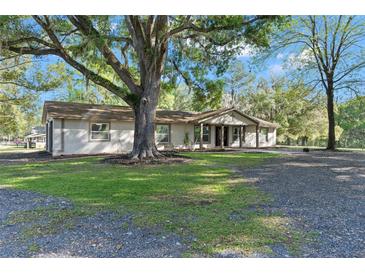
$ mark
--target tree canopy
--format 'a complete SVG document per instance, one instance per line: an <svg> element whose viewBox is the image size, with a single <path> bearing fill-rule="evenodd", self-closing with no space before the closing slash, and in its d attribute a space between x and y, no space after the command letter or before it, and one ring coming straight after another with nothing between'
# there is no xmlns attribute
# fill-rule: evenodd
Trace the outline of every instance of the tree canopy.
<svg viewBox="0 0 365 274"><path fill-rule="evenodd" d="M365 96L359 96L340 105L339 104L337 116L338 125L344 130L339 140L341 145L348 147L365 147Z"/></svg>
<svg viewBox="0 0 365 274"><path fill-rule="evenodd" d="M136 158L153 157L159 155L155 146L154 127L154 120L160 94L161 86L167 85L174 86L178 78L183 79L188 87L193 88L196 101L209 102L210 107L217 107L218 103L210 93L217 95L221 94L223 86L222 81L212 79L209 74L222 75L233 58L248 45L256 47L267 47L273 28L286 21L285 17L273 16L34 16L30 17L14 16L1 16L0 23L2 53L19 55L52 56L57 57L79 72L87 79L104 88L122 99L133 108L135 115L134 145L131 157Z"/></svg>
<svg viewBox="0 0 365 274"><path fill-rule="evenodd" d="M222 107L234 106L249 114L280 124L279 141L294 139L311 140L324 137L330 131L323 126L331 115L328 111L328 99L347 93L361 94L363 80L361 74L365 65L363 56L364 22L356 17L337 16L315 17L296 17L291 21L286 17L256 16L0 16L0 23L0 90L1 113L4 123L3 132L20 132L16 125L27 124L19 121L31 116L25 109L33 110L41 92L53 90L56 99L67 101L129 105L135 112L136 124L134 156L140 157L157 155L154 149L154 117L156 108L202 111ZM284 67L288 73L283 77L275 77L270 80L261 79L236 57L248 49L254 49L255 56L263 56L261 49L267 49L271 53L279 51L287 57ZM344 132L336 137L342 142L352 134L358 136L362 130L351 133L350 124L358 128L356 121L343 119L351 113L361 121L361 106L357 99L348 103L333 102L333 113L337 112L337 124ZM333 90L328 90L328 82L333 84ZM322 89L326 91L327 101L321 93Z"/></svg>

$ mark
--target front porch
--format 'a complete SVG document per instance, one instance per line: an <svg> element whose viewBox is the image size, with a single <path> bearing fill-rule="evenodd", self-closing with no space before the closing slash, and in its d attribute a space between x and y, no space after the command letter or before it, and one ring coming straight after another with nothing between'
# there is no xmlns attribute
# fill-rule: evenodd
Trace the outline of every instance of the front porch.
<svg viewBox="0 0 365 274"><path fill-rule="evenodd" d="M220 112L214 115L209 115L197 121L194 128L194 136L195 144L199 144L199 149L210 148L256 148L274 146L276 142L276 125L247 115L235 109L229 109L223 112Z"/></svg>
<svg viewBox="0 0 365 274"><path fill-rule="evenodd" d="M195 138L195 143L200 150L207 149L211 149L218 148L222 149L227 148L260 148L260 133L258 125L235 125L219 124L221 125L213 124L206 124L202 123L195 126L194 132Z"/></svg>

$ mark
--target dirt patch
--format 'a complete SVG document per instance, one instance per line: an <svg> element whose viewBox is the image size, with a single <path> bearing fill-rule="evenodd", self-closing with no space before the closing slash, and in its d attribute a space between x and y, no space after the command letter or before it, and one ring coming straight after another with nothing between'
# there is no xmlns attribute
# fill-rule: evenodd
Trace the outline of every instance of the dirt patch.
<svg viewBox="0 0 365 274"><path fill-rule="evenodd" d="M166 153L162 153L162 157L156 158L145 159L141 160L137 159L130 159L128 155L129 154L125 154L114 156L108 157L102 160L103 163L113 164L126 165L130 166L131 165L153 165L168 164L187 163L193 161L190 157L179 155L175 153L164 152Z"/></svg>

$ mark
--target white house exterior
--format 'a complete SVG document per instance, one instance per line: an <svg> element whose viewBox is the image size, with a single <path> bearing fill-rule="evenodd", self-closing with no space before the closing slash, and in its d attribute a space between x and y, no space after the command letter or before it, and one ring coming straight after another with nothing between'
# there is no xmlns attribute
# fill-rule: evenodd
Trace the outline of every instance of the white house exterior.
<svg viewBox="0 0 365 274"><path fill-rule="evenodd" d="M23 138L26 143L27 148L30 148L34 143L35 147L35 148L44 149L46 146L46 136L44 127L40 126L35 126L37 127L32 127L30 134L29 134Z"/></svg>
<svg viewBox="0 0 365 274"><path fill-rule="evenodd" d="M46 126L46 148L53 156L79 154L109 154L129 152L132 148L134 136L134 116L131 108L122 106L96 105L47 101L44 105L42 121ZM202 112L186 112L180 111L158 110L156 114L156 140L158 149L162 150L173 149L190 149L226 147L238 148L243 147L270 147L276 145L276 129L278 125L245 114L233 108Z"/></svg>

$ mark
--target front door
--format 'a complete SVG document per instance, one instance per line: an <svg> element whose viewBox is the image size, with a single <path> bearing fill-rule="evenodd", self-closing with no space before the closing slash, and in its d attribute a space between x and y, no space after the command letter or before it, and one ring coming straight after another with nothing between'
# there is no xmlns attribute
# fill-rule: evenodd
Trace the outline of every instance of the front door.
<svg viewBox="0 0 365 274"><path fill-rule="evenodd" d="M221 145L221 126L216 126L215 137L215 145L218 147L222 146ZM224 146L228 147L228 127L226 126L224 126L224 137L223 142Z"/></svg>

